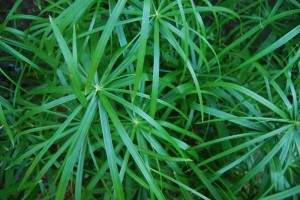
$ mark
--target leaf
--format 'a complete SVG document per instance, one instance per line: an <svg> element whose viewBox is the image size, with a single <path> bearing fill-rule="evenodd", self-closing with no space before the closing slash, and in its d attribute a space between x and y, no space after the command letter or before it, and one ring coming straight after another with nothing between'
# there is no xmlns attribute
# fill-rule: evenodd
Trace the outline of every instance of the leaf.
<svg viewBox="0 0 300 200"><path fill-rule="evenodd" d="M78 159L81 149L85 147L83 146L85 138L86 138L89 131L89 129L94 117L96 108L96 99L97 98L93 97L89 104L83 117L78 128L78 129L74 135L74 138L70 138L73 140L68 152L66 156L66 160L60 180L57 191L55 200L60 200L64 199L64 197L67 187L70 178L73 172L73 169L76 162Z"/></svg>
<svg viewBox="0 0 300 200"><path fill-rule="evenodd" d="M150 0L146 0L144 1L143 12L142 23L140 37L139 41L139 45L137 61L135 76L134 86L133 88L132 103L134 100L139 87L141 76L143 71L143 67L145 58L146 48L147 41L149 28L148 29L149 24L150 10L151 3L150 5Z"/></svg>
<svg viewBox="0 0 300 200"><path fill-rule="evenodd" d="M248 59L244 62L228 72L228 74L233 72L250 64L263 57L264 56L277 49L292 39L300 33L300 25L299 25L293 29L289 32L283 36L278 40L266 48L259 52L255 55Z"/></svg>
<svg viewBox="0 0 300 200"><path fill-rule="evenodd" d="M116 158L114 149L112 141L110 129L110 125L108 119L107 113L101 102L102 101L98 101L98 105L102 131L103 138L104 140L104 146L107 158L111 177L112 177L113 186L117 196L117 199L125 199L119 174L116 162Z"/></svg>
<svg viewBox="0 0 300 200"><path fill-rule="evenodd" d="M88 73L86 85L86 91L89 91L96 72L98 68L105 49L107 43L109 38L111 37L111 34L120 15L127 1L123 0L118 2L109 18L104 30L98 43L96 47L96 49L93 55L92 55L90 67Z"/></svg>
<svg viewBox="0 0 300 200"><path fill-rule="evenodd" d="M71 83L72 81L73 90L79 101L85 106L87 105L87 101L85 97L82 93L81 91L82 87L82 83L80 78L80 74L79 74L77 61L77 57L73 58L66 42L64 39L62 34L55 23L49 15L50 22L53 30L53 31L58 43L65 60L70 73ZM73 48L76 48L76 34L74 31L73 36L73 42L75 42ZM77 56L77 50L73 49L74 56ZM75 32L75 27L74 30Z"/></svg>
<svg viewBox="0 0 300 200"><path fill-rule="evenodd" d="M13 55L14 56L18 59L22 60L27 63L31 66L37 70L42 72L44 70L42 69L37 65L30 60L26 57L8 45L1 41L1 37L0 39L0 47L2 47L2 49L8 53Z"/></svg>
<svg viewBox="0 0 300 200"><path fill-rule="evenodd" d="M148 155L152 156L154 158L166 161L177 162L188 162L193 160L186 158L184 158L172 157L159 154L154 152L150 150L145 149L138 147L137 146L137 150Z"/></svg>
<svg viewBox="0 0 300 200"><path fill-rule="evenodd" d="M294 132L290 130L287 130L279 142L273 147L263 159L262 161L261 161L254 167L240 180L231 188L236 192L245 184L258 173L258 172L263 170L265 166L274 156L282 147L285 143L287 138L291 137L291 134Z"/></svg>
<svg viewBox="0 0 300 200"><path fill-rule="evenodd" d="M288 119L288 117L285 112L269 101L256 93L255 93L244 87L236 84L224 82L215 82L207 84L210 86L216 86L226 88L230 88L239 91L253 99L259 102L271 110L276 113L284 119Z"/></svg>
<svg viewBox="0 0 300 200"><path fill-rule="evenodd" d="M41 161L42 158L49 149L54 142L59 139L59 138L62 134L63 131L68 127L70 123L76 116L82 108L81 104L80 106L79 106L75 109L74 110L59 128L54 132L53 136L42 144L43 148L35 157L33 161L28 169L24 175L24 176L21 182L21 185L25 184L28 179L33 172L36 167Z"/></svg>
<svg viewBox="0 0 300 200"><path fill-rule="evenodd" d="M208 200L210 198L208 198L195 190L185 185L173 178L160 172L153 169L150 169L153 171L171 181L177 184L187 190L196 195L202 199L204 199Z"/></svg>
<svg viewBox="0 0 300 200"><path fill-rule="evenodd" d="M276 194L271 195L266 197L261 198L261 200L280 200L285 199L294 195L299 195L300 187L300 185L293 187L280 192Z"/></svg>
<svg viewBox="0 0 300 200"><path fill-rule="evenodd" d="M155 115L157 107L158 94L159 80L160 61L160 47L159 40L160 42L159 31L159 22L157 18L154 23L154 47L153 45L154 51L154 58L152 82L151 103L150 101L150 117L154 119L155 119Z"/></svg>
<svg viewBox="0 0 300 200"><path fill-rule="evenodd" d="M14 137L9 125L8 124L6 120L6 118L4 114L4 110L3 112L1 101L0 104L0 121L1 125L0 126L0 131L3 127L10 141L13 146L15 145Z"/></svg>
<svg viewBox="0 0 300 200"><path fill-rule="evenodd" d="M204 119L203 110L203 100L199 82L195 72L190 62L182 49L171 32L167 29L167 26L162 22L164 21L160 21L162 24L162 34L170 43L176 50L182 58L182 59L187 61L187 66L189 70L191 75L197 92L200 105L201 118L202 120Z"/></svg>
<svg viewBox="0 0 300 200"><path fill-rule="evenodd" d="M100 94L99 96L104 106L104 107L112 121L119 135L130 153L135 162L147 181L151 189L154 193L158 199L165 199L164 195L163 195L149 171L146 166L140 155L137 151L123 126L118 117L115 111L105 96Z"/></svg>
<svg viewBox="0 0 300 200"><path fill-rule="evenodd" d="M239 45L244 41L251 37L254 34L259 31L264 27L265 27L269 24L275 21L283 18L287 16L296 14L300 12L300 9L296 10L292 10L283 12L269 18L268 18L260 23L262 24L259 24L252 28L246 33L245 33L239 38L229 45L218 54L218 57L219 59L227 54L230 50ZM248 62L247 60L246 62Z"/></svg>

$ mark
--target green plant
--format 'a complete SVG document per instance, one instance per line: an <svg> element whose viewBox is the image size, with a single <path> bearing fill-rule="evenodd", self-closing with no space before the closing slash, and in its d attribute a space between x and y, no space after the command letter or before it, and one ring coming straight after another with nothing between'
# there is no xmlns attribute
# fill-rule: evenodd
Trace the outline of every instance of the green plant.
<svg viewBox="0 0 300 200"><path fill-rule="evenodd" d="M0 30L1 65L8 63L20 72L0 68L1 76L7 83L1 87L0 106L1 138L0 171L0 197L4 199L16 198L33 199L178 199L272 199L296 198L299 193L300 114L299 110L300 80L299 18L300 6L296 1L232 1L135 1L107 1L85 0L36 1L36 11L30 14L23 14L21 9L27 1L18 0L7 13Z"/></svg>

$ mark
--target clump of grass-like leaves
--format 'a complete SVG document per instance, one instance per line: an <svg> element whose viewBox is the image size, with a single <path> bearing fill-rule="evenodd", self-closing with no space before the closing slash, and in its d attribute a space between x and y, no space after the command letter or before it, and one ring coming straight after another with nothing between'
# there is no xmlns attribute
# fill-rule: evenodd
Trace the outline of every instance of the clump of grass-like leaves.
<svg viewBox="0 0 300 200"><path fill-rule="evenodd" d="M133 0L107 1L93 0L27 1L17 0L11 9L6 8L1 16L0 39L0 199L237 199L279 199L299 197L300 184L300 72L300 36L300 4L295 1L205 1ZM31 12L24 11L30 4Z"/></svg>

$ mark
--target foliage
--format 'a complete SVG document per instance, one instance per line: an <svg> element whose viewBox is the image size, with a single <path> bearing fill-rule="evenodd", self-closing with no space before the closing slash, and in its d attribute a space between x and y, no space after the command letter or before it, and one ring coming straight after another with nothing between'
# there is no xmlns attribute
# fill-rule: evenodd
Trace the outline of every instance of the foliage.
<svg viewBox="0 0 300 200"><path fill-rule="evenodd" d="M10 10L6 10L6 16L0 27L1 68L0 125L0 195L1 199L180 199L298 199L300 188L300 116L299 105L300 85L299 62L300 4L295 0L281 1L172 1L164 0L154 1L146 0L114 1L86 0L34 1L32 13L24 12L24 1L18 0Z"/></svg>

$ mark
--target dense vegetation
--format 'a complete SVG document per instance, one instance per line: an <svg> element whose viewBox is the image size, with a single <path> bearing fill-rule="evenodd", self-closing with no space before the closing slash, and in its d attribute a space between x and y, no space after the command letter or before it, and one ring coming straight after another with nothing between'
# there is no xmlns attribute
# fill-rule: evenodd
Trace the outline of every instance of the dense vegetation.
<svg viewBox="0 0 300 200"><path fill-rule="evenodd" d="M0 199L205 199L298 199L300 192L300 73L300 36L300 4L295 0L260 0L178 1L160 0L154 1L122 0L118 1L84 0L47 0L25 1L19 0L1 4L0 53Z"/></svg>

